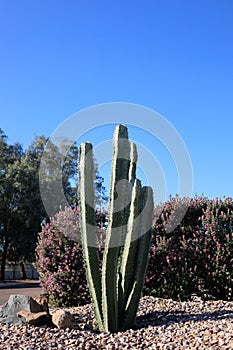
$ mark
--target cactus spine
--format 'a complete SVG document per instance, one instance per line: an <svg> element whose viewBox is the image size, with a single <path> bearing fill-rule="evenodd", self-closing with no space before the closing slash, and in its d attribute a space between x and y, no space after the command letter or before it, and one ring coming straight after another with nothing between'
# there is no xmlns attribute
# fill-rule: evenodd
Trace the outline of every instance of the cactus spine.
<svg viewBox="0 0 233 350"><path fill-rule="evenodd" d="M93 162L92 145L88 143L81 144L79 151L79 191L80 219L83 253L86 266L86 275L94 306L95 315L98 326L101 331L115 332L133 327L135 322L136 314L143 286L147 266L151 235L153 208L153 190L149 187L142 187L140 181L136 179L136 170L137 154L136 145L128 141L128 131L125 125L118 125L115 130L113 141L113 150L109 204L109 219L103 256L102 271L99 270L99 261L95 233L94 213Z"/></svg>

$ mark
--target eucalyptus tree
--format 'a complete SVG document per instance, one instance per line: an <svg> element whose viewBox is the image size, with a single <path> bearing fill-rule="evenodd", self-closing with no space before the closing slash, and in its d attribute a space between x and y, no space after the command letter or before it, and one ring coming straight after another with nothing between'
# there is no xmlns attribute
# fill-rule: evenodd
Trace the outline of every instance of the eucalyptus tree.
<svg viewBox="0 0 233 350"><path fill-rule="evenodd" d="M62 186L61 190L65 195L66 201L65 205L77 204L77 188L78 184L77 173L78 149L77 144L63 138L54 143L43 135L35 137L25 151L19 143L9 145L5 134L0 128L0 260L1 266L0 279L5 279L5 268L7 260L15 263L24 262L30 262L34 260L34 253L37 240L37 235L41 228L41 224L44 220L49 221L49 218L44 206L41 196L41 192L40 181L45 188L45 193L56 205L53 211L58 212L61 208L61 204L57 198L57 194L54 188L56 181L62 181ZM105 190L103 186L103 178L100 177L96 167L97 199L103 198L105 194ZM60 174L55 170L59 167L61 170ZM64 149L68 151L64 157ZM45 163L41 166L42 158Z"/></svg>
<svg viewBox="0 0 233 350"><path fill-rule="evenodd" d="M1 261L0 278L4 280L5 274L5 267L7 258L7 254L13 240L17 236L18 218L18 213L19 205L17 201L17 197L14 188L14 179L11 178L11 170L16 162L20 161L23 154L23 150L20 144L8 145L7 141L7 137L4 132L0 128L0 239Z"/></svg>

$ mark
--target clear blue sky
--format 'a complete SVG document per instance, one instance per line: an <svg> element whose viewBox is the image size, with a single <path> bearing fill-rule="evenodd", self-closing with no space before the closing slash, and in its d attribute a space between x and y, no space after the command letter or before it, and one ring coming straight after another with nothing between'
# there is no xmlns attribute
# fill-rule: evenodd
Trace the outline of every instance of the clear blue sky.
<svg viewBox="0 0 233 350"><path fill-rule="evenodd" d="M50 135L58 125L71 115L84 108L100 103L118 101L141 104L159 112L175 127L182 137L189 151L193 166L194 180L193 194L204 194L211 198L218 196L233 196L232 176L233 172L232 152L233 112L233 0L133 0L104 1L100 0L84 1L39 0L35 1L17 0L1 0L0 8L0 126L8 136L10 142L19 141L26 148L36 135ZM169 180L173 170L165 167L165 175ZM168 189L173 194L178 192L172 183ZM156 155L157 149L151 149Z"/></svg>

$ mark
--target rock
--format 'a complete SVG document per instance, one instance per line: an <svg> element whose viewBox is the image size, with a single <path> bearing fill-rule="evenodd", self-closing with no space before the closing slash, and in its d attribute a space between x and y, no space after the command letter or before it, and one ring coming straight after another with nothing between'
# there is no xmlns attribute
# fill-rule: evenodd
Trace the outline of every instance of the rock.
<svg viewBox="0 0 233 350"><path fill-rule="evenodd" d="M47 294L41 294L40 297L34 298L33 301L35 301L34 305L36 304L38 305L40 309L39 311L35 311L31 310L31 312L37 312L44 311L48 313L49 313L49 308L48 304L49 302L49 298Z"/></svg>
<svg viewBox="0 0 233 350"><path fill-rule="evenodd" d="M17 314L18 311L25 310L30 311L30 307L32 298L28 296L16 295L11 295L7 303L3 305L0 309L0 323L17 323L21 322Z"/></svg>
<svg viewBox="0 0 233 350"><path fill-rule="evenodd" d="M11 295L8 300L7 303L0 307L0 323L8 324L13 323L21 323L22 321L17 314L18 312L23 310L34 313L43 312L43 311L47 313L48 313L48 302L47 305L43 296L41 300L39 299L41 298L33 299L33 298L29 296L19 295Z"/></svg>
<svg viewBox="0 0 233 350"><path fill-rule="evenodd" d="M55 326L61 329L72 328L76 328L76 322L74 317L70 312L63 310L60 309L55 311L52 316L52 321Z"/></svg>
<svg viewBox="0 0 233 350"><path fill-rule="evenodd" d="M52 316L45 311L35 313L23 310L24 311L19 311L17 314L22 321L24 323L25 323L36 326L51 325L52 325Z"/></svg>

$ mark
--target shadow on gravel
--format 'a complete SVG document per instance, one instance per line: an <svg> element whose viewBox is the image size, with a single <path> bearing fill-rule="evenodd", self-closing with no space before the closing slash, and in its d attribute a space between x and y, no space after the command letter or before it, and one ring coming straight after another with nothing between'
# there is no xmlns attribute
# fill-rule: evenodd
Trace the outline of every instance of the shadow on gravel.
<svg viewBox="0 0 233 350"><path fill-rule="evenodd" d="M184 323L192 321L196 322L212 320L233 319L233 311L229 310L223 310L219 310L212 312L205 312L197 314L193 314L187 313L183 311L169 312L154 312L143 315L136 318L136 329L145 328L151 326L168 326L177 323Z"/></svg>

